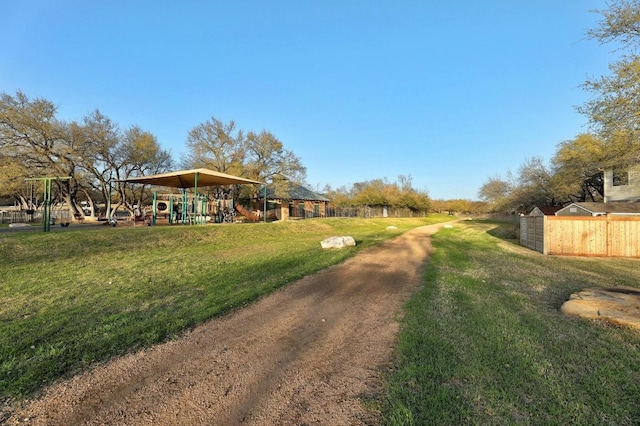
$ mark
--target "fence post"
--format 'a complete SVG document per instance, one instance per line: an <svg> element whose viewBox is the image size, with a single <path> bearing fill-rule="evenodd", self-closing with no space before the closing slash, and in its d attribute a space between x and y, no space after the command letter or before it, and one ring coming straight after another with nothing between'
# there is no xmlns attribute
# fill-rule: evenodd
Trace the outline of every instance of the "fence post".
<svg viewBox="0 0 640 426"><path fill-rule="evenodd" d="M547 255L549 250L548 249L549 242L548 233L548 228L547 223L548 219L546 215L545 214L542 218L542 254Z"/></svg>
<svg viewBox="0 0 640 426"><path fill-rule="evenodd" d="M607 213L606 218L606 227L605 231L606 235L606 253L607 257L611 257L612 247L612 242L611 221L611 215Z"/></svg>

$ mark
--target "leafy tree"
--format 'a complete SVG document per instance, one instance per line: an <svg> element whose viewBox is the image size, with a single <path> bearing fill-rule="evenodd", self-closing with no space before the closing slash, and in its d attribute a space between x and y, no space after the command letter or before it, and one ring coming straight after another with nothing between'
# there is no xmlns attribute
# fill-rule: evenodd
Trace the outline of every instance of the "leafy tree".
<svg viewBox="0 0 640 426"><path fill-rule="evenodd" d="M220 172L246 177L250 179L267 182L280 194L286 193L290 181L302 184L306 179L306 170L301 161L292 151L285 149L283 143L272 134L265 130L258 133L253 131L246 133L237 127L233 120L226 124L213 117L209 120L195 127L188 133L187 146L190 150L183 158L183 166L191 168L205 167ZM231 193L234 198L239 196L241 190L255 191L245 186L232 186ZM247 197L254 194L244 193Z"/></svg>
<svg viewBox="0 0 640 426"><path fill-rule="evenodd" d="M323 188L322 193L328 198L329 198L336 207L349 207L354 205L350 191L344 185L338 188L334 189L329 185L327 185Z"/></svg>
<svg viewBox="0 0 640 426"><path fill-rule="evenodd" d="M605 143L593 134L581 134L572 140L561 142L558 146L555 156L551 160L554 177L558 192L564 195L567 201L601 201L604 195L603 167L606 162L607 152Z"/></svg>
<svg viewBox="0 0 640 426"><path fill-rule="evenodd" d="M151 133L143 130L138 126L134 125L125 130L121 136L114 152L113 160L115 175L118 181L116 187L119 194L119 205L125 206L129 211L134 212L134 206L143 204L149 200L150 194L146 193L144 186L138 186L137 192L118 180L137 176L151 175L168 171L173 167L173 160L169 151L162 149L155 136Z"/></svg>
<svg viewBox="0 0 640 426"><path fill-rule="evenodd" d="M555 177L552 170L545 165L541 158L535 157L526 160L519 168L517 176L512 176L510 171L506 180L499 177L493 177L483 184L479 192L480 198L488 203L492 211L504 213L525 213L537 206L558 205L562 204L562 197L559 195Z"/></svg>
<svg viewBox="0 0 640 426"><path fill-rule="evenodd" d="M353 199L354 205L373 206L377 207L390 205L387 188L389 184L386 179L375 179L368 181L354 183L353 188Z"/></svg>
<svg viewBox="0 0 640 426"><path fill-rule="evenodd" d="M21 207L25 209L30 208L31 201L37 204L37 198L41 195L40 186L31 185L25 182L25 176L29 175L28 171L24 169L23 165L10 156L0 153L0 194L14 199L19 201ZM31 200L32 194L36 200Z"/></svg>
<svg viewBox="0 0 640 426"><path fill-rule="evenodd" d="M640 41L640 0L612 0L607 2L608 10L595 10L603 16L599 27L587 31L588 37L598 40L601 44L615 42L620 44L619 48L634 50L637 48Z"/></svg>
<svg viewBox="0 0 640 426"><path fill-rule="evenodd" d="M540 157L533 157L525 161L520 167L518 171L517 185L511 196L511 207L514 211L523 213L528 212L537 206L552 206L561 204L556 189L552 171L546 166Z"/></svg>
<svg viewBox="0 0 640 426"><path fill-rule="evenodd" d="M25 178L31 177L56 176L64 177L73 175L75 171L74 155L70 140L69 125L56 118L56 106L51 102L41 98L31 99L19 90L14 97L3 92L0 96L0 149L4 161L11 162L17 166L5 169L15 180L24 182ZM57 188L56 194L68 202L70 201L69 185L68 181L54 181ZM4 194L16 192L9 187L0 188Z"/></svg>
<svg viewBox="0 0 640 426"><path fill-rule="evenodd" d="M72 191L72 202L76 203L75 210L78 212L82 211L77 205L80 191L90 208L90 216L97 216L95 198L106 200L109 195L110 185L110 179L118 177L115 174L118 166L115 154L120 142L120 134L117 125L99 111L98 109L82 118L82 123L73 122L70 126L72 146L74 154L74 160L78 166L74 175L76 186Z"/></svg>
<svg viewBox="0 0 640 426"><path fill-rule="evenodd" d="M498 176L491 176L481 187L478 194L480 199L486 202L491 206L491 210L496 212L501 211L507 211L509 208L509 199L515 186L512 182L512 179L504 179ZM510 171L508 176L511 177Z"/></svg>
<svg viewBox="0 0 640 426"><path fill-rule="evenodd" d="M417 190L412 187L412 179L410 175L400 175L397 182L389 182L386 178L360 182L353 184L350 190L344 186L334 191L329 187L325 188L325 193L333 202L338 207L361 206L381 207L386 206L398 208L407 208L413 211L425 212L429 210L431 202L426 191L421 191Z"/></svg>
<svg viewBox="0 0 640 426"><path fill-rule="evenodd" d="M251 131L247 135L245 143L246 160L244 168L250 178L264 181L272 178L277 179L283 177L294 182L303 183L306 179L306 170L301 161L292 151L285 149L283 143L277 139L274 135L264 130L259 133Z"/></svg>
<svg viewBox="0 0 640 426"><path fill-rule="evenodd" d="M615 43L618 51L628 52L609 66L610 71L609 75L587 80L582 86L594 95L592 99L577 109L588 117L598 137L606 143L606 159L609 164L614 163L622 166L638 162L640 158L640 97L636 94L640 93L640 58L636 52L640 44L640 0L614 0L608 3L608 10L597 10L603 17L598 27L587 32L587 36L602 43Z"/></svg>
<svg viewBox="0 0 640 426"><path fill-rule="evenodd" d="M83 215L84 211L79 205L80 200L88 201L92 211L91 216L95 215L95 197L105 199L109 195L109 179L117 179L164 170L172 164L169 153L161 149L154 136L134 126L123 134L118 129L117 125L97 110L83 118L82 122L65 122L56 118L56 106L46 99L31 99L19 90L14 97L3 92L0 98L0 149L3 169L12 180L22 182L29 177L70 176L71 180L55 181L57 201L67 203L74 215ZM0 179L0 192L16 196L15 188ZM121 203L131 210L133 204L127 201L124 183L120 183Z"/></svg>
<svg viewBox="0 0 640 426"><path fill-rule="evenodd" d="M219 172L237 175L242 173L245 156L245 141L244 132L236 127L235 121L231 121L226 124L213 117L211 119L191 129L188 134L187 143L188 152L182 161L186 168L207 168Z"/></svg>

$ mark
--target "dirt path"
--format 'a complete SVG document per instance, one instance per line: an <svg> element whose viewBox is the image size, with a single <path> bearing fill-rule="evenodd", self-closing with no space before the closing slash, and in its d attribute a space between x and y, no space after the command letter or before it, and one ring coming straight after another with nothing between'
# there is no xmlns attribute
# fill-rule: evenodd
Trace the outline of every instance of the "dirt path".
<svg viewBox="0 0 640 426"><path fill-rule="evenodd" d="M379 373L390 363L398 327L397 318L404 303L420 284L424 264L430 251L430 236L443 224L418 228L335 266L303 279L248 307L198 327L180 339L120 358L47 389L43 397L10 417L8 424L57 425L231 425L235 424L268 425L348 425L375 424L378 416L364 408L362 402L374 398L381 388Z"/></svg>

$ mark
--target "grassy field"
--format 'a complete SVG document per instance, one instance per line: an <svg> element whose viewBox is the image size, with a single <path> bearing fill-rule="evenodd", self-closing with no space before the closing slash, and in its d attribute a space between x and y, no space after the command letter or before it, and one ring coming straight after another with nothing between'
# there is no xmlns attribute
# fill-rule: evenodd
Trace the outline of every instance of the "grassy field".
<svg viewBox="0 0 640 426"><path fill-rule="evenodd" d="M0 234L0 404L11 399L26 397L46 384L79 371L91 364L172 338L199 323L245 304L290 282L341 261L359 251L417 226L449 220L448 216L432 216L424 219L327 219L254 224L121 228L70 228L53 232L6 232ZM352 235L358 243L357 247L344 250L322 250L319 241L333 235ZM385 229L390 225L398 226L395 230Z"/></svg>
<svg viewBox="0 0 640 426"><path fill-rule="evenodd" d="M502 425L519 424L560 425L571 424L640 424L640 331L563 315L558 309L571 293L590 287L621 285L640 287L640 259L605 259L544 256L501 238L512 234L514 225L472 221L439 232L432 238L436 250L428 264L423 288L408 305L399 339L396 364L387 377L388 393L382 404L385 425L456 424Z"/></svg>

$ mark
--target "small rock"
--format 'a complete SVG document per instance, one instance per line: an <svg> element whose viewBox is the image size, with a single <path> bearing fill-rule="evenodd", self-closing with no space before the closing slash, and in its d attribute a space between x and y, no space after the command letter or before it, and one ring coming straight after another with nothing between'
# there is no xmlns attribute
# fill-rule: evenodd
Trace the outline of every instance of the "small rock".
<svg viewBox="0 0 640 426"><path fill-rule="evenodd" d="M398 228L395 226L387 226L387 228L385 229L390 230L394 230Z"/></svg>
<svg viewBox="0 0 640 426"><path fill-rule="evenodd" d="M10 226L8 227L13 228L18 228L29 227L30 225L26 223L12 223L8 225Z"/></svg>
<svg viewBox="0 0 640 426"><path fill-rule="evenodd" d="M321 244L322 248L342 248L350 246L355 246L356 243L353 237L349 236L333 236L335 237L330 237L322 241Z"/></svg>

